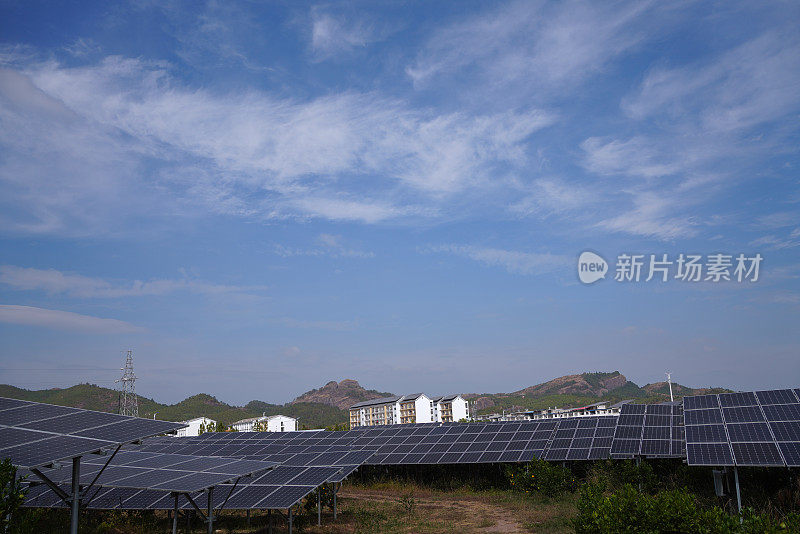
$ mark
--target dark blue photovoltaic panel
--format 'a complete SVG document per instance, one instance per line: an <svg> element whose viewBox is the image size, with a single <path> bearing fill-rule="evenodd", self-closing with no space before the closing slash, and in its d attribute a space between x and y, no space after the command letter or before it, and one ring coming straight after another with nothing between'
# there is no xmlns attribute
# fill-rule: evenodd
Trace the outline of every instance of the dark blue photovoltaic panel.
<svg viewBox="0 0 800 534"><path fill-rule="evenodd" d="M733 459L730 447L728 443L713 443L701 444L691 443L687 441L687 457L690 458L690 465L699 465L720 466L733 465Z"/></svg>
<svg viewBox="0 0 800 534"><path fill-rule="evenodd" d="M712 418L706 415L716 410L704 409L700 407L713 404L712 396L688 397L684 399L687 447L687 462L691 465L714 465L708 458L714 458L719 461L727 459L727 455L721 451L721 444L731 448L733 465L719 463L715 465L768 466L791 466L793 447L800 437L800 402L794 390L784 389L718 395L724 419L723 424L702 424ZM708 448L698 447L701 445L719 445L716 455L710 453ZM703 443L713 441L719 443ZM701 452L704 456L698 457Z"/></svg>
<svg viewBox="0 0 800 534"><path fill-rule="evenodd" d="M800 404L789 404L787 405L773 405L763 406L764 412L768 421L800 421Z"/></svg>
<svg viewBox="0 0 800 534"><path fill-rule="evenodd" d="M769 443L733 443L732 446L735 460L737 465L742 466L783 466L784 463L776 445L773 441Z"/></svg>
<svg viewBox="0 0 800 534"><path fill-rule="evenodd" d="M723 423L722 415L719 409L715 409L710 409L688 410L684 412L685 425L696 425L700 424L705 425L712 424Z"/></svg>
<svg viewBox="0 0 800 534"><path fill-rule="evenodd" d="M800 402L800 399L797 399L794 393L791 389L784 389L782 390L756 391L756 394L762 406L776 404L791 404Z"/></svg>
<svg viewBox="0 0 800 534"><path fill-rule="evenodd" d="M719 399L720 403L723 408L729 407L748 406L753 406L758 404L757 400L753 392L744 392L742 393L719 394Z"/></svg>
<svg viewBox="0 0 800 534"><path fill-rule="evenodd" d="M719 403L716 395L700 395L698 396L688 396L683 398L684 406L684 411L712 408L719 408Z"/></svg>
<svg viewBox="0 0 800 534"><path fill-rule="evenodd" d="M118 415L53 405L0 398L0 458L9 458L15 466L23 468L41 467L62 460L66 460L111 448L126 442L134 441L161 433L175 430L186 425ZM136 420L139 424L122 432L103 432L106 428ZM85 432L89 429L94 430L91 434ZM85 433L80 435L73 435L79 432Z"/></svg>
<svg viewBox="0 0 800 534"><path fill-rule="evenodd" d="M774 441L767 423L745 423L743 424L727 424L728 434L731 442L770 442Z"/></svg>
<svg viewBox="0 0 800 534"><path fill-rule="evenodd" d="M765 421L764 415L763 415L759 406L741 406L743 407L727 408L722 409L726 424L737 423L758 422Z"/></svg>
<svg viewBox="0 0 800 534"><path fill-rule="evenodd" d="M796 467L800 466L800 443L796 442L789 443L787 442L782 442L778 444L786 463L790 467Z"/></svg>

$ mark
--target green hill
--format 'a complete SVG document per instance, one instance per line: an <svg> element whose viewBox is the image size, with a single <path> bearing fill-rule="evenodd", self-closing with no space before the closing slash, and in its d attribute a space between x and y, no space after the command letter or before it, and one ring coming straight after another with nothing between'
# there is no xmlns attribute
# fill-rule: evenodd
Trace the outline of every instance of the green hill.
<svg viewBox="0 0 800 534"><path fill-rule="evenodd" d="M227 425L244 418L260 416L264 413L268 415L282 414L297 418L301 428L320 428L347 422L347 412L332 406L316 403L297 403L278 405L255 400L242 407L228 405L207 394L197 394L173 405L162 404L148 398L139 396L139 416L149 418L155 416L160 420L180 421L202 416L208 417ZM0 385L0 396L108 412L118 412L120 392L91 384L80 384L72 387L62 389L28 390L9 385Z"/></svg>
<svg viewBox="0 0 800 534"><path fill-rule="evenodd" d="M582 406L602 401L613 403L623 400L630 399L643 403L663 402L669 400L669 385L665 382L661 382L640 386L630 381L618 371L612 372L596 372L562 376L512 393L484 394L470 394L465 396L473 402L478 414L496 413L505 410L537 410L552 407L568 408ZM674 383L672 385L674 398L679 399L686 395L728 392L722 388L693 388Z"/></svg>

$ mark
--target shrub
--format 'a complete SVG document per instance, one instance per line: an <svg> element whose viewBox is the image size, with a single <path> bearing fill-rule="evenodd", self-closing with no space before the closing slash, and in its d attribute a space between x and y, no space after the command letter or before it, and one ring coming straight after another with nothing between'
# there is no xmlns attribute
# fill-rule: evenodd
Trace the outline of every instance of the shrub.
<svg viewBox="0 0 800 534"><path fill-rule="evenodd" d="M398 501L405 514L410 516L415 514L416 508L417 503L412 490L403 493Z"/></svg>
<svg viewBox="0 0 800 534"><path fill-rule="evenodd" d="M699 506L695 496L685 491L677 490L666 491L653 495L639 492L633 485L627 484L614 494L605 494L601 485L587 484L582 487L578 504L578 515L573 523L577 534L589 533L606 534L625 532L648 533L675 532L686 533L749 533L796 532L800 525L800 516L791 513L779 521L765 514L758 514L751 510L746 510L741 524L738 516L732 516L719 507L704 508Z"/></svg>
<svg viewBox="0 0 800 534"><path fill-rule="evenodd" d="M512 489L529 493L537 493L546 497L556 497L567 492L574 492L578 484L573 474L568 468L541 460L536 459L520 467L511 467L507 469L508 482Z"/></svg>
<svg viewBox="0 0 800 534"><path fill-rule="evenodd" d="M5 532L13 516L24 502L27 489L22 484L22 478L17 477L17 470L8 458L0 463L0 528Z"/></svg>

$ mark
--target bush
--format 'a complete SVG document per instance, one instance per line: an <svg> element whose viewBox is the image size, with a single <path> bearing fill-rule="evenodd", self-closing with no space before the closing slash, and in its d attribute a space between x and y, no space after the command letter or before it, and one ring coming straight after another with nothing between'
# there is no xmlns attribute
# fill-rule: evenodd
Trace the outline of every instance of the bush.
<svg viewBox="0 0 800 534"><path fill-rule="evenodd" d="M578 504L578 515L574 522L575 529L578 534L588 533L607 534L625 532L648 533L674 532L687 533L747 533L798 532L800 528L800 514L790 514L778 521L766 514L757 514L752 510L746 510L741 524L738 516L733 516L716 506L708 508L699 507L695 496L685 491L671 490L652 495L639 492L633 485L626 484L616 493L604 494L602 486L595 484L587 484L582 487Z"/></svg>
<svg viewBox="0 0 800 534"><path fill-rule="evenodd" d="M507 468L508 482L512 489L529 493L536 493L546 497L556 497L568 492L575 492L578 484L573 474L568 468L541 460L536 459L520 467L515 466Z"/></svg>
<svg viewBox="0 0 800 534"><path fill-rule="evenodd" d="M417 503L412 490L403 493L398 501L405 514L410 516L415 514L416 508Z"/></svg>
<svg viewBox="0 0 800 534"><path fill-rule="evenodd" d="M0 464L0 529L5 532L13 516L18 510L25 500L26 489L22 484L22 478L17 477L17 469L13 465L9 459L5 459Z"/></svg>

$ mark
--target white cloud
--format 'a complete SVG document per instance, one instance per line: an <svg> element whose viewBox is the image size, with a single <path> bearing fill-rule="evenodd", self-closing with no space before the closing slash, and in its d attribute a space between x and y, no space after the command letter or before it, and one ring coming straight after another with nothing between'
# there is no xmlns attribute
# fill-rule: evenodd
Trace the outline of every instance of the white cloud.
<svg viewBox="0 0 800 534"><path fill-rule="evenodd" d="M325 234L324 233L317 236L318 246L311 248L297 248L278 245L274 248L277 255L284 257L311 256L325 256L337 258L362 258L360 259L372 258L376 255L372 252L364 251L349 247L345 244L341 235Z"/></svg>
<svg viewBox="0 0 800 534"><path fill-rule="evenodd" d="M763 236L750 242L751 246L765 247L779 250L800 247L800 226L791 230L786 235L780 236L782 235L771 234ZM794 224L798 224L796 220Z"/></svg>
<svg viewBox="0 0 800 534"><path fill-rule="evenodd" d="M94 66L68 68L54 62L25 63L0 73L0 119L4 125L0 145L8 155L0 165L0 189L9 207L1 223L20 232L56 232L79 225L87 232L109 226L106 221L118 220L123 227L126 217L191 212L191 206L239 216L272 218L306 216L371 223L404 216L432 214L448 197L476 190L490 191L501 183L498 178L525 166L528 136L554 122L552 116L537 109L477 116L460 113L438 114L370 93L345 93L302 101L255 91L224 95L184 86L171 76L166 64L110 56Z"/></svg>
<svg viewBox="0 0 800 534"><path fill-rule="evenodd" d="M609 61L634 47L649 35L640 22L645 22L652 3L640 2L627 4L586 2L577 1L548 4L541 2L518 1L507 4L493 12L482 13L439 30L420 52L414 64L405 69L416 85L427 85L437 78L466 73L470 75L471 81L486 88L508 90L509 85L520 84L528 90L551 91L569 84L573 84L604 68Z"/></svg>
<svg viewBox="0 0 800 534"><path fill-rule="evenodd" d="M683 121L690 112L695 127L717 135L731 133L783 118L788 110L795 109L800 105L800 92L796 89L800 81L800 40L793 29L787 32L770 31L722 54L710 61L705 61L686 67L652 69L645 78L637 92L623 99L622 108L631 118L642 119L661 114Z"/></svg>
<svg viewBox="0 0 800 534"><path fill-rule="evenodd" d="M353 16L348 17L335 15L316 8L311 10L311 47L316 57L321 60L336 56L350 51L355 48L363 47L379 38L374 28L364 20Z"/></svg>
<svg viewBox="0 0 800 534"><path fill-rule="evenodd" d="M494 248L488 248L465 245L447 244L449 245L431 246L423 252L448 253L468 258L490 266L499 266L511 273L527 275L540 274L555 271L569 265L570 259L564 256L542 253L535 253L505 250Z"/></svg>
<svg viewBox="0 0 800 534"><path fill-rule="evenodd" d="M20 325L42 327L60 330L112 334L117 334L138 332L144 330L127 322L114 319L94 317L70 312L26 306L12 305L0 305L0 322Z"/></svg>
<svg viewBox="0 0 800 534"><path fill-rule="evenodd" d="M630 209L597 223L597 227L612 231L666 240L673 240L678 238L692 236L697 233L697 223L693 218L676 214L677 208L681 205L681 201L663 192L647 191L630 192L634 206Z"/></svg>
<svg viewBox="0 0 800 534"><path fill-rule="evenodd" d="M553 178L535 180L531 187L531 193L511 206L512 211L525 215L535 215L546 216L552 214L562 214L584 208L596 201L596 193L591 191L588 187L582 184L569 184L562 180Z"/></svg>
<svg viewBox="0 0 800 534"><path fill-rule="evenodd" d="M167 279L144 281L137 280L126 283L113 283L103 279L83 276L78 274L66 273L53 269L46 270L8 265L2 265L0 269L0 283L17 290L39 290L51 294L62 294L79 298L112 298L163 295L180 291L186 291L199 294L212 295L235 293L240 294L264 290L266 286L236 286L213 284L191 279Z"/></svg>
<svg viewBox="0 0 800 534"><path fill-rule="evenodd" d="M683 170L686 163L682 164L662 154L663 147L658 145L654 140L644 137L635 137L625 141L615 139L606 140L595 137L587 138L581 145L586 155L585 165L588 170L600 174L623 174L648 178L671 175Z"/></svg>

